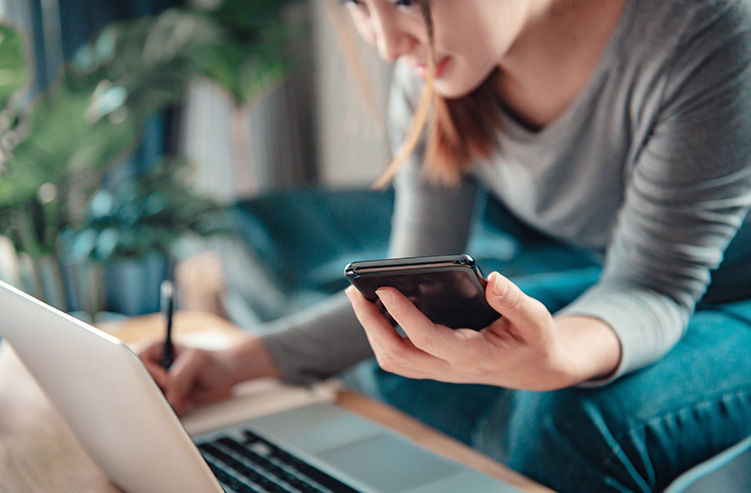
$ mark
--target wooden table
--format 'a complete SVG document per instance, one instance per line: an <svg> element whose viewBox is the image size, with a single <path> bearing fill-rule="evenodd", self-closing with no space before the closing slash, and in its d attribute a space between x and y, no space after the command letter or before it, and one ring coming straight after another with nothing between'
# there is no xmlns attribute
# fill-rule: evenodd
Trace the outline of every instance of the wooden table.
<svg viewBox="0 0 751 493"><path fill-rule="evenodd" d="M35 382L9 347L0 345L0 491L7 493L60 492L74 492L113 493L121 491L113 486L88 457ZM390 407L345 389L338 394L337 403L347 409L396 430L424 447L514 485L522 491L533 492L551 491L514 472L497 462ZM242 336L242 332L232 324L214 315L200 312L177 312L174 323L176 338L185 342L198 339L219 344L228 343ZM159 315L149 315L114 323L102 324L102 328L130 345L135 345L162 333L164 323Z"/></svg>

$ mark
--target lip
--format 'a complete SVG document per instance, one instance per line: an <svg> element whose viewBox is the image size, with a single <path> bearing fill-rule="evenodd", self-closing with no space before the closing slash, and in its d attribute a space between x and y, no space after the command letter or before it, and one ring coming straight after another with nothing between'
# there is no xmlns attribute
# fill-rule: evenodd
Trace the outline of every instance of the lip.
<svg viewBox="0 0 751 493"><path fill-rule="evenodd" d="M451 61L451 57L446 57L437 62L435 73L435 77L438 78L442 76ZM418 76L424 79L427 77L427 65L421 64L417 64L413 66L413 67Z"/></svg>

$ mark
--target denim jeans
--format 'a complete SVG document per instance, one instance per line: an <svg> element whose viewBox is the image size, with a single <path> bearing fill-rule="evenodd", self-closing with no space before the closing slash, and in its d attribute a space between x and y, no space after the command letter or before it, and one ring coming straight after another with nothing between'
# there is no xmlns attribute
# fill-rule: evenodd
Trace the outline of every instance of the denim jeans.
<svg viewBox="0 0 751 493"><path fill-rule="evenodd" d="M681 473L751 434L751 321L751 299L724 305L700 307L692 318L685 337L661 360L639 371L626 375L607 385L594 388L576 387L550 392L515 391L491 386L450 384L427 380L412 380L385 372L372 361L366 362L351 372L346 381L365 393L391 404L451 436L495 458L521 473L559 492L615 492L660 490ZM553 311L567 303L597 279L597 268L579 268L515 279L526 293L541 300Z"/></svg>

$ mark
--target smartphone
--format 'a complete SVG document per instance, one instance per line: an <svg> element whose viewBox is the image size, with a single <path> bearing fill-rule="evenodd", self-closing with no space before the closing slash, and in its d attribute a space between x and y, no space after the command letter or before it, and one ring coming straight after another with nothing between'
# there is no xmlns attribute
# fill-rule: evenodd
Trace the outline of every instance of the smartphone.
<svg viewBox="0 0 751 493"><path fill-rule="evenodd" d="M478 330L486 327L499 318L499 314L488 305L485 295L486 281L472 257L466 254L400 258L352 262L345 267L345 277L353 285L370 301L375 303L383 310L375 291L380 287L386 286L395 288L408 298L433 322L453 328L467 328Z"/></svg>

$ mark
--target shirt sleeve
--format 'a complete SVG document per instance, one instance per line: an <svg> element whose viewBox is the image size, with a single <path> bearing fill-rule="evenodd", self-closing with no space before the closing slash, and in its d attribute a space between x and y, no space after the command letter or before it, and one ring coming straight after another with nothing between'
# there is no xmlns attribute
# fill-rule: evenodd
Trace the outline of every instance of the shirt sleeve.
<svg viewBox="0 0 751 493"><path fill-rule="evenodd" d="M285 381L296 384L308 384L338 374L356 363L373 355L364 333L344 293L339 293L322 303L292 316L285 317L269 324L261 338L271 357Z"/></svg>
<svg viewBox="0 0 751 493"><path fill-rule="evenodd" d="M638 157L630 170L625 199L607 254L602 276L599 282L560 313L593 316L611 326L620 340L622 355L617 371L607 379L592 384L606 383L626 373L653 363L669 351L684 334L690 317L711 282L711 273L722 263L724 251L743 223L751 201L751 36L747 25L733 21L730 15L715 20L698 35L681 43L659 87L659 111L651 132L639 146Z"/></svg>

